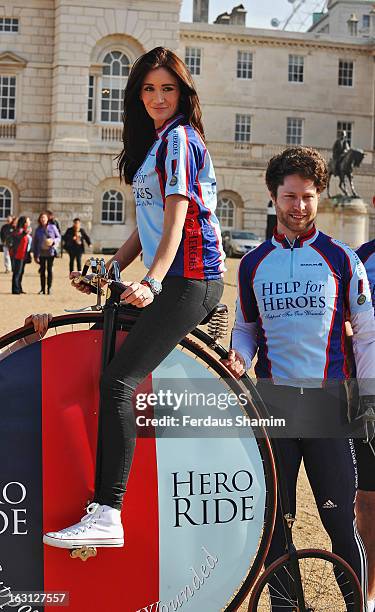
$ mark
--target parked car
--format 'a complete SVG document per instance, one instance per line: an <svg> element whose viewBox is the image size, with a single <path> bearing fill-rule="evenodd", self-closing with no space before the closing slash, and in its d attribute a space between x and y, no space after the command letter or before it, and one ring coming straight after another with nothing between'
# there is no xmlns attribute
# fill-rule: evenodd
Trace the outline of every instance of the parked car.
<svg viewBox="0 0 375 612"><path fill-rule="evenodd" d="M222 233L224 251L228 257L239 256L243 256L247 252L254 249L263 242L257 235L252 232L244 230L224 230Z"/></svg>

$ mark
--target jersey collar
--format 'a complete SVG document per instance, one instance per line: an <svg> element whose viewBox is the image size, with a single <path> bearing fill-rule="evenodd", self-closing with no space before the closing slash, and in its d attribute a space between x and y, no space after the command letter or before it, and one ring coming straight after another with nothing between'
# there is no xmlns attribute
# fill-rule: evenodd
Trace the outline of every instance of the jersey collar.
<svg viewBox="0 0 375 612"><path fill-rule="evenodd" d="M175 115L164 123L160 128L156 129L156 134L158 138L162 138L164 136L171 130L177 126L180 125L185 116L181 113L177 113L179 114Z"/></svg>
<svg viewBox="0 0 375 612"><path fill-rule="evenodd" d="M274 246L286 249L295 248L299 248L310 245L317 237L319 233L314 224L312 228L304 235L297 237L292 244L284 234L279 234L275 228L273 233L272 242Z"/></svg>

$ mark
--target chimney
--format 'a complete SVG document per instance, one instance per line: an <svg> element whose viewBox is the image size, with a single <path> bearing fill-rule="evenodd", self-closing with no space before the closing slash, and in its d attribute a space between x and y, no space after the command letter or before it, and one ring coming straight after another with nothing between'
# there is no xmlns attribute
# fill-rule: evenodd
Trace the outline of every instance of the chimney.
<svg viewBox="0 0 375 612"><path fill-rule="evenodd" d="M246 24L246 18L247 12L242 3L239 5L234 7L231 14L231 25L238 25L245 26Z"/></svg>
<svg viewBox="0 0 375 612"><path fill-rule="evenodd" d="M193 22L199 22L208 23L209 0L193 0Z"/></svg>

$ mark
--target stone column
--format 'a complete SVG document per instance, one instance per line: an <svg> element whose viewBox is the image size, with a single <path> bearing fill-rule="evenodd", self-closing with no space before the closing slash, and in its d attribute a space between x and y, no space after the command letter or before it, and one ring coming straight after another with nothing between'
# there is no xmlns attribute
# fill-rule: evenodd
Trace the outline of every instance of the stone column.
<svg viewBox="0 0 375 612"><path fill-rule="evenodd" d="M327 234L347 244L351 247L355 249L368 240L368 214L369 206L360 198L344 198L337 203L333 200L327 198L319 203L318 210L317 227Z"/></svg>

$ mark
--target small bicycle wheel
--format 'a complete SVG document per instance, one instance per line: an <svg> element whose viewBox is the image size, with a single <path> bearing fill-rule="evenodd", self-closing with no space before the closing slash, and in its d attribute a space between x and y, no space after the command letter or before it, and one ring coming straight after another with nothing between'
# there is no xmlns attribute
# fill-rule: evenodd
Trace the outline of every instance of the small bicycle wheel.
<svg viewBox="0 0 375 612"><path fill-rule="evenodd" d="M297 551L306 610L308 612L363 612L361 588L357 576L348 564L338 556L331 552L311 549L306 549ZM278 559L268 567L258 580L253 589L249 605L248 612L270 612L298 612L299 608L294 593L295 578L292 574L289 561L289 555L286 554Z"/></svg>

